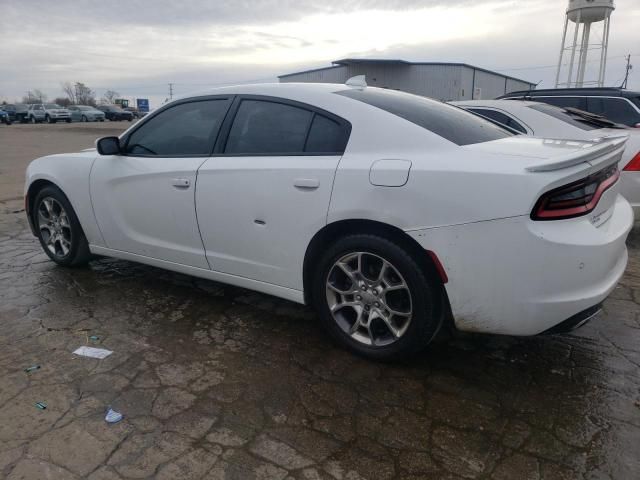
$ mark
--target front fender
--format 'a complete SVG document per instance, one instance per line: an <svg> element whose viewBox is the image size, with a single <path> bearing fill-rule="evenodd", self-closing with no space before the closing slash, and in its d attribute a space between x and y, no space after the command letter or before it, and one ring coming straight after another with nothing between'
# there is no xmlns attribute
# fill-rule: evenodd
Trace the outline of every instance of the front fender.
<svg viewBox="0 0 640 480"><path fill-rule="evenodd" d="M51 155L39 158L31 162L27 169L24 193L27 200L34 192L32 188L44 182L48 182L58 187L66 195L74 210L89 244L94 245L104 246L104 241L94 215L90 192L90 185L89 180L92 168L97 156L95 151L79 153Z"/></svg>

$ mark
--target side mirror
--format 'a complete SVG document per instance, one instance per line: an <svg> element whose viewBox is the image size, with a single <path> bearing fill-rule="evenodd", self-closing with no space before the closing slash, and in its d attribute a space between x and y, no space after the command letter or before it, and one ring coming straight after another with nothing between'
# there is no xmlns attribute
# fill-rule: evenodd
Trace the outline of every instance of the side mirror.
<svg viewBox="0 0 640 480"><path fill-rule="evenodd" d="M100 155L119 155L121 152L119 138L114 136L109 137L104 137L97 140L96 143L97 150Z"/></svg>

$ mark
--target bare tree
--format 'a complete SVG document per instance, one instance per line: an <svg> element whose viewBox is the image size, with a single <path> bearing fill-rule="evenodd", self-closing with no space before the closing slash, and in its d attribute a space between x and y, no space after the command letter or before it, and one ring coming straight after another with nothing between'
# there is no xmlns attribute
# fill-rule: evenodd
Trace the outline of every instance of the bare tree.
<svg viewBox="0 0 640 480"><path fill-rule="evenodd" d="M64 107L67 107L72 104L70 100L66 97L58 97L54 99L54 103Z"/></svg>
<svg viewBox="0 0 640 480"><path fill-rule="evenodd" d="M37 89L32 89L34 90L29 90L26 94L22 99L22 103L42 103L46 102L48 97L41 90Z"/></svg>
<svg viewBox="0 0 640 480"><path fill-rule="evenodd" d="M96 104L95 92L85 84L81 82L72 83L67 81L61 84L63 91L67 97L70 104L92 105L95 106Z"/></svg>
<svg viewBox="0 0 640 480"><path fill-rule="evenodd" d="M92 89L91 89L83 83L79 82L75 82L75 95L77 103L83 105L90 105L95 106L96 104L95 94Z"/></svg>
<svg viewBox="0 0 640 480"><path fill-rule="evenodd" d="M120 97L120 94L117 92L112 90L108 90L103 94L102 99L101 99L103 103L112 104L113 104L116 98Z"/></svg>
<svg viewBox="0 0 640 480"><path fill-rule="evenodd" d="M63 92L64 92L67 97L68 101L70 104L74 104L78 103L77 100L76 95L76 91L74 87L71 82L67 81L61 84Z"/></svg>

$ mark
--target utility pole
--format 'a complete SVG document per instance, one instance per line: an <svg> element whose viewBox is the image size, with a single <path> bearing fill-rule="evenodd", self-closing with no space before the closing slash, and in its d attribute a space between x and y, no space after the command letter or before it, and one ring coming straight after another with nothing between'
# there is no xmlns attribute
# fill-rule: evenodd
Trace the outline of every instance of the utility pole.
<svg viewBox="0 0 640 480"><path fill-rule="evenodd" d="M629 53L626 58L627 62L626 67L625 77L621 86L621 88L626 89L627 87L629 75L633 67L630 62L631 60L631 56Z"/></svg>
<svg viewBox="0 0 640 480"><path fill-rule="evenodd" d="M169 83L169 99L172 100L173 96L173 83Z"/></svg>

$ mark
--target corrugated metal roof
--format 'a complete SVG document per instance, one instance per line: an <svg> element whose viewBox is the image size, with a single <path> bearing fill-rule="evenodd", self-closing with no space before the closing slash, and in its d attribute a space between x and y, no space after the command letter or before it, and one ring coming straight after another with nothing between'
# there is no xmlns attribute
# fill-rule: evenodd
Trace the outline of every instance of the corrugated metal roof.
<svg viewBox="0 0 640 480"><path fill-rule="evenodd" d="M295 75L320 71L338 68L347 65L372 63L373 64L395 64L408 66L415 65L440 66L460 66L500 76L505 78L532 85L536 84L529 81L507 75L465 63L453 62L413 62L400 59L389 59L348 58L339 60L332 61L332 66L313 69L297 72L287 74L279 75L278 78L282 78Z"/></svg>

